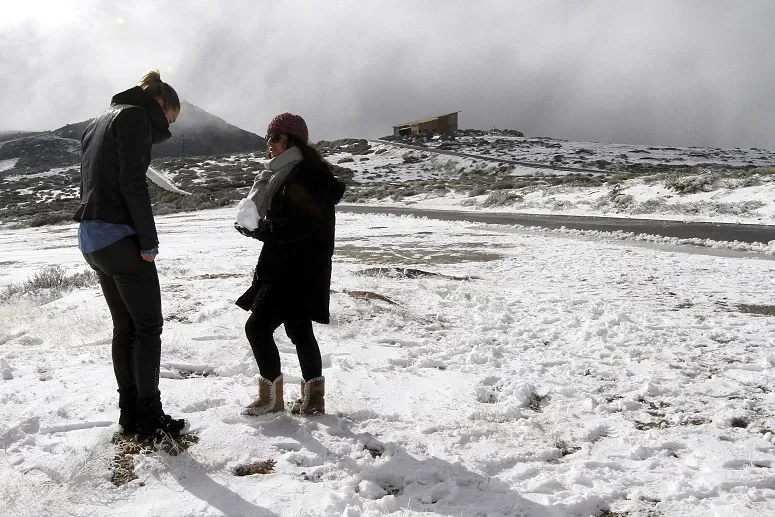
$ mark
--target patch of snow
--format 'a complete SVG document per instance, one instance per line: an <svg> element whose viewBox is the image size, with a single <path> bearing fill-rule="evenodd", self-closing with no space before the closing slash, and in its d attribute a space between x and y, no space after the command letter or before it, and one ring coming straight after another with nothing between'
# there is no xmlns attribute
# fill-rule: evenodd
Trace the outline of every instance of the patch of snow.
<svg viewBox="0 0 775 517"><path fill-rule="evenodd" d="M0 172L3 172L7 170L11 169L15 166L19 159L20 158L12 158L10 159L0 160Z"/></svg>

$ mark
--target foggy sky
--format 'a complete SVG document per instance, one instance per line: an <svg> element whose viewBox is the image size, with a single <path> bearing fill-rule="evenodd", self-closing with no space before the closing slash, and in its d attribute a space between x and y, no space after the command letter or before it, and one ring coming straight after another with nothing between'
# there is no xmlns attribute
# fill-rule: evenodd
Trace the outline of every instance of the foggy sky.
<svg viewBox="0 0 775 517"><path fill-rule="evenodd" d="M227 1L141 0L136 2L23 0L0 11L0 129L43 130L93 117L105 108L114 93L133 86L144 72L154 67L188 101L236 125L262 135L271 117L288 110L306 118L312 141L345 137L377 137L390 134L394 123L460 110L460 128L513 128L532 136L548 136L573 140L664 145L775 148L775 72L773 24L775 4L772 0L721 1L657 0L644 2L590 0L498 1L427 0L421 1Z"/></svg>

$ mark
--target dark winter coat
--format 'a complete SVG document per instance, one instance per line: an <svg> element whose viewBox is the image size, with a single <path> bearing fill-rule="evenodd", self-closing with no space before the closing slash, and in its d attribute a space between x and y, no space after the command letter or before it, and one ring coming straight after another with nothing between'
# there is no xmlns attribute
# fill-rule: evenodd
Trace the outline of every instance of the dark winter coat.
<svg viewBox="0 0 775 517"><path fill-rule="evenodd" d="M145 174L150 164L152 144L161 142L171 137L164 112L155 99L139 87L135 87L114 96L107 111L95 118L86 128L81 139L82 160L81 167L81 203L74 216L75 220L100 220L105 222L127 224L134 228L143 250L150 250L157 247L158 241Z"/></svg>
<svg viewBox="0 0 775 517"><path fill-rule="evenodd" d="M311 320L321 323L329 323L329 296L335 233L335 205L340 201L345 189L345 185L334 178L326 164L303 161L295 167L282 187L272 198L269 204L266 220L262 220L253 235L263 242L252 285L236 302L242 309L265 312L283 321Z"/></svg>

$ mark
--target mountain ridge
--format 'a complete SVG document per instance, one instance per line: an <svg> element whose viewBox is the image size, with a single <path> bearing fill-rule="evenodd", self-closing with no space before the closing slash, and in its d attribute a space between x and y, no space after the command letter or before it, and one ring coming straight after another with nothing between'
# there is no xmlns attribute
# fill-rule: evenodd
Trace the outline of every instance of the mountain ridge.
<svg viewBox="0 0 775 517"><path fill-rule="evenodd" d="M223 119L195 105L184 100L181 104L181 114L170 129L172 136L169 140L155 146L153 151L154 157L172 157L213 155L237 152L259 151L266 149L265 139L256 134L229 123ZM51 132L61 137L79 140L84 130L93 119L69 124L56 129Z"/></svg>
<svg viewBox="0 0 775 517"><path fill-rule="evenodd" d="M232 153L262 151L266 149L266 141L258 135L233 125L201 108L183 100L180 117L171 128L172 137L167 141L153 147L153 158L169 158L191 156L208 156ZM80 137L92 119L73 123L48 131L21 131L9 130L0 132L0 161L16 160L13 166L0 171L0 177L4 174L32 174L41 173L56 167L65 167L80 163Z"/></svg>

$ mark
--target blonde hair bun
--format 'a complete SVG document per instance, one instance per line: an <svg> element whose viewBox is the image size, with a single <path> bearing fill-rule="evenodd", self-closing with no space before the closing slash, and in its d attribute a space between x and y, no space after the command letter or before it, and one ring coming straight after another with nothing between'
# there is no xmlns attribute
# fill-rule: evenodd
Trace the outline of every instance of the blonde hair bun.
<svg viewBox="0 0 775 517"><path fill-rule="evenodd" d="M179 98L175 90L168 84L162 81L158 70L151 70L143 75L137 85L150 95L155 98L161 99L163 109L174 109L179 111L181 107Z"/></svg>
<svg viewBox="0 0 775 517"><path fill-rule="evenodd" d="M145 89L148 87L162 82L159 70L151 70L144 74L140 79L137 85Z"/></svg>

